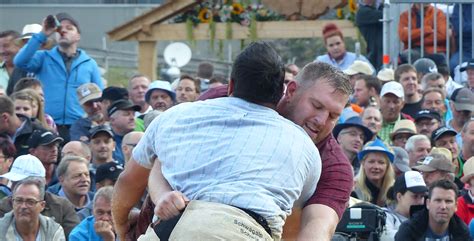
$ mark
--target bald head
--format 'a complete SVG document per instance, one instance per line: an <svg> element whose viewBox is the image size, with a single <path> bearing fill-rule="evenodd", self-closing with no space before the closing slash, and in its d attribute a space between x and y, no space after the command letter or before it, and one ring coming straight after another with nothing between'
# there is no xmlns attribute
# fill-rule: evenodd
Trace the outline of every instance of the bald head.
<svg viewBox="0 0 474 241"><path fill-rule="evenodd" d="M123 138L122 145L121 147L124 155L125 161L126 163L129 160L132 154L132 151L144 134L143 132L134 131L127 133Z"/></svg>
<svg viewBox="0 0 474 241"><path fill-rule="evenodd" d="M77 141L71 141L64 145L64 146L61 151L61 155L62 157L69 156L79 156L89 161L91 160L91 151L88 145L83 142Z"/></svg>

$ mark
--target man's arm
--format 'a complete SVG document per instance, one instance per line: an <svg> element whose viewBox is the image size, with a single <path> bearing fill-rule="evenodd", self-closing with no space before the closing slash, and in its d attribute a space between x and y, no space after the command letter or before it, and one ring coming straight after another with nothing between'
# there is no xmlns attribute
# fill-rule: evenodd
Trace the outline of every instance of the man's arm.
<svg viewBox="0 0 474 241"><path fill-rule="evenodd" d="M150 170L141 166L132 157L125 167L125 169L120 175L114 188L112 203L112 212L117 234L118 234L120 240L126 240L125 235L129 228L128 218L130 211L142 196L146 188Z"/></svg>
<svg viewBox="0 0 474 241"><path fill-rule="evenodd" d="M339 220L337 213L332 208L322 204L312 204L307 206L302 210L301 223L300 231L297 240L302 240L329 241L334 233Z"/></svg>
<svg viewBox="0 0 474 241"><path fill-rule="evenodd" d="M155 213L159 218L163 220L167 220L178 215L180 211L184 209L188 200L181 192L177 191L173 191L171 187L167 181L164 177L161 170L161 162L157 159L156 159L153 166L148 183L149 189L148 189L151 200L155 203Z"/></svg>

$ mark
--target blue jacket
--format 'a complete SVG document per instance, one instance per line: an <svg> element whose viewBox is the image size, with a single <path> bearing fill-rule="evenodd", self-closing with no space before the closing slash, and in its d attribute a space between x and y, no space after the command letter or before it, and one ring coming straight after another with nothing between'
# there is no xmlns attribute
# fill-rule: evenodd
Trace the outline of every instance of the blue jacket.
<svg viewBox="0 0 474 241"><path fill-rule="evenodd" d="M45 100L45 112L52 116L55 122L59 125L71 125L78 119L84 116L85 113L79 103L76 90L80 85L87 83L96 83L102 90L103 86L97 63L82 50L78 49L78 53L72 62L69 73L68 73L62 57L57 46L49 50L38 50L47 39L46 35L41 32L34 35L22 49L18 53L14 59L15 66L25 71L34 73L43 85Z"/></svg>
<svg viewBox="0 0 474 241"><path fill-rule="evenodd" d="M69 241L103 241L103 240L95 231L94 226L95 220L94 216L89 216L80 223L73 229L69 235Z"/></svg>

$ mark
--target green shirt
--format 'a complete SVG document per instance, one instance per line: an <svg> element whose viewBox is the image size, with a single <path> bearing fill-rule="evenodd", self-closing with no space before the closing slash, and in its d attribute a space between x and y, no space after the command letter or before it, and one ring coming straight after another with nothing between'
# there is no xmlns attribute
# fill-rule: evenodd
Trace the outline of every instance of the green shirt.
<svg viewBox="0 0 474 241"><path fill-rule="evenodd" d="M379 137L386 143L392 144L391 143L390 134L392 133L396 122L400 120L401 119L401 115L400 114L398 118L396 121L389 123L385 123L385 121L382 125L382 127L378 134Z"/></svg>

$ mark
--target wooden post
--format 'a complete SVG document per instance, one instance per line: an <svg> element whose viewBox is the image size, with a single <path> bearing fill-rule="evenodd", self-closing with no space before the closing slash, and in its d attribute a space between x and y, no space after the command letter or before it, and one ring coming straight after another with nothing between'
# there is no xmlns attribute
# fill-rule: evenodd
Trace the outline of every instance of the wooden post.
<svg viewBox="0 0 474 241"><path fill-rule="evenodd" d="M157 41L140 41L139 44L138 67L139 73L146 75L150 77L152 81L157 79L157 71L156 73L157 66Z"/></svg>

